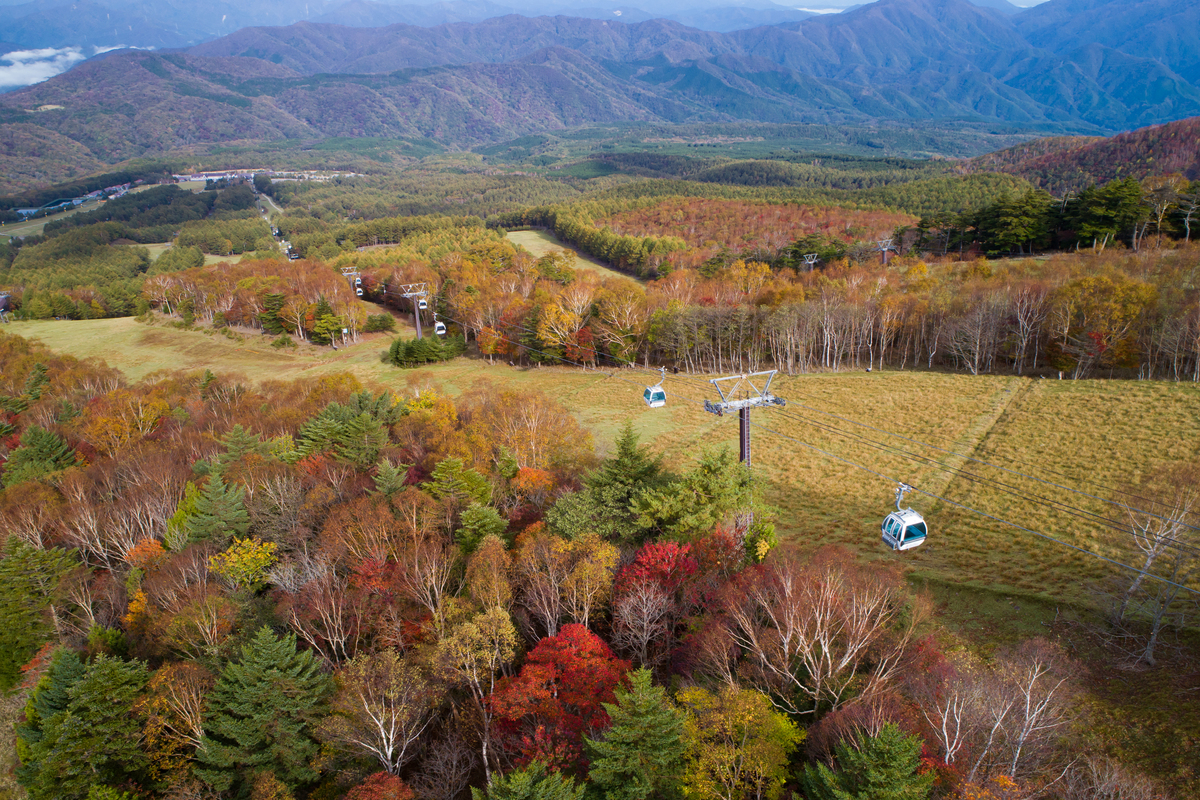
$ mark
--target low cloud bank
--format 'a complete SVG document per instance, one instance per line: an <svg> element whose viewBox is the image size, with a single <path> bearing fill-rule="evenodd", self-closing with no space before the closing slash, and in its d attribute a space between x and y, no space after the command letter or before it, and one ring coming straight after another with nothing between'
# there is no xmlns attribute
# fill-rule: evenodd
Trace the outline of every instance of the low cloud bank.
<svg viewBox="0 0 1200 800"><path fill-rule="evenodd" d="M16 50L0 55L0 91L7 91L44 81L69 69L87 58L124 47L124 46L87 48L73 47Z"/></svg>

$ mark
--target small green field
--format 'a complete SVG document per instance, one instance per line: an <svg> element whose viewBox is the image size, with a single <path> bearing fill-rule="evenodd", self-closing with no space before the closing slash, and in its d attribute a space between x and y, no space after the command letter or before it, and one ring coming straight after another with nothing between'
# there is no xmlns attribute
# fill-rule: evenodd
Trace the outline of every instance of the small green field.
<svg viewBox="0 0 1200 800"><path fill-rule="evenodd" d="M8 238L40 235L47 223L66 218L82 212L96 210L100 205L98 200L91 200L81 205L60 213L27 221L6 223L0 226L0 237Z"/></svg>
<svg viewBox="0 0 1200 800"><path fill-rule="evenodd" d="M576 256L575 268L595 272L604 277L615 277L636 280L632 277L617 271L564 243L555 236L553 232L546 230L521 230L507 233L507 238L516 245L521 246L537 258L557 250L567 250Z"/></svg>
<svg viewBox="0 0 1200 800"><path fill-rule="evenodd" d="M1200 458L1200 386L1160 382L1066 381L877 370L778 377L771 389L789 405L753 411L753 468L768 501L779 510L779 534L812 547L835 543L863 558L902 562L915 580L963 591L983 591L1051 613L1056 602L1089 604L1093 587L1117 568L1068 545L1128 563L1135 561L1128 535L1113 530L1102 518L1124 521L1124 511L1105 502L1154 468ZM369 383L406 391L415 386L437 386L454 395L485 381L539 389L561 401L591 432L602 453L626 419L679 469L706 447L737 447L737 417L717 417L702 410L704 398L716 399L706 376L667 376L668 407L650 410L641 399L642 386L655 378L645 370L586 371L572 367L525 368L469 357L420 369L399 370L379 361L392 336L377 333L339 351L307 345L277 351L267 337L251 334L238 339L121 319L14 323L6 329L76 356L101 358L136 381L159 370L215 370L256 382L346 371ZM925 514L932 532L926 545L899 556L879 543L879 522L893 508L896 480L921 489L904 501ZM1061 540L1061 545L1009 525L1004 520Z"/></svg>

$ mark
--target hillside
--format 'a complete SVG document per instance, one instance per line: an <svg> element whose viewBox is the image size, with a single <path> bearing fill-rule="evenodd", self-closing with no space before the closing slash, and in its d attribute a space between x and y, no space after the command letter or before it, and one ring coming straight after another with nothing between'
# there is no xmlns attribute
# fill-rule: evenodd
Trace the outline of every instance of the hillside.
<svg viewBox="0 0 1200 800"><path fill-rule="evenodd" d="M1200 118L1195 117L1163 125L1153 126L1119 134L1110 138L1078 137L1045 138L973 159L971 165L976 171L999 171L1021 176L1052 192L1076 191L1091 185L1128 177L1139 179L1152 175L1179 173L1190 180L1200 179Z"/></svg>
<svg viewBox="0 0 1200 800"><path fill-rule="evenodd" d="M1200 89L1158 60L1078 35L1071 45L1034 46L1024 30L1025 13L1013 15L960 0L883 0L845 13L721 34L658 19L635 23L561 16L530 18L515 15L428 27L401 24L369 29L305 22L289 26L248 28L177 55L125 50L85 62L66 74L0 97L0 123L47 131L46 141L70 140L64 174L130 158L230 145L337 137L426 141L450 150L489 146L528 135L608 123L715 124L738 122L844 124L892 123L1014 125L1050 133L1106 133L1200 115ZM1184 43L1177 47L1181 69L1188 63ZM29 112L42 106L62 106L48 113Z"/></svg>

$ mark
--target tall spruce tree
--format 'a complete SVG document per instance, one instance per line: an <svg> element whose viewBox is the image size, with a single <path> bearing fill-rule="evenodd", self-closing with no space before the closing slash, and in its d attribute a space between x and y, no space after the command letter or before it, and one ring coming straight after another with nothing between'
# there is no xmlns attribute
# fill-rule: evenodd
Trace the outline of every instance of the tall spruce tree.
<svg viewBox="0 0 1200 800"><path fill-rule="evenodd" d="M53 618L63 579L80 564L69 551L53 548L43 550L28 546L12 535L5 546L0 565L0 691L9 691L20 678L21 668L55 632Z"/></svg>
<svg viewBox="0 0 1200 800"><path fill-rule="evenodd" d="M4 487L10 487L22 482L43 477L72 466L76 463L76 453L61 437L54 433L36 426L31 426L22 433L19 447L12 451L4 466L3 481Z"/></svg>
<svg viewBox="0 0 1200 800"><path fill-rule="evenodd" d="M801 784L808 800L926 800L935 777L934 773L918 774L922 742L918 737L905 734L897 725L889 723L875 736L864 736L857 743L844 741L834 747L838 769L834 771L822 763L806 765L801 777Z"/></svg>
<svg viewBox="0 0 1200 800"><path fill-rule="evenodd" d="M650 670L640 669L629 673L629 690L615 689L616 704L603 704L613 725L597 740L585 739L591 760L589 781L608 800L644 800L650 796L669 797L676 795L684 761L683 718L661 688L653 685Z"/></svg>
<svg viewBox="0 0 1200 800"><path fill-rule="evenodd" d="M223 545L235 536L245 536L249 528L249 516L244 504L244 492L241 486L224 484L219 475L212 474L196 501L194 513L188 516L185 526L192 541L214 541Z"/></svg>
<svg viewBox="0 0 1200 800"><path fill-rule="evenodd" d="M572 539L587 532L594 532L609 540L637 544L645 538L646 530L638 525L637 501L645 492L663 488L672 479L663 470L661 456L653 456L648 447L640 445L640 438L627 421L615 441L615 453L584 479L584 491L564 495L547 513L547 524L558 534Z"/></svg>
<svg viewBox="0 0 1200 800"><path fill-rule="evenodd" d="M535 759L524 767L510 772L494 779L484 792L472 786L472 800L582 800L585 789L584 785L576 785L574 779L557 772L548 772L544 763Z"/></svg>
<svg viewBox="0 0 1200 800"><path fill-rule="evenodd" d="M312 733L332 690L332 680L322 672L319 663L310 651L297 652L294 634L278 638L265 625L242 650L240 662L228 664L214 687L204 725L205 734L197 753L196 775L217 790L248 798L256 776L271 771L277 780L292 789L315 781L320 776L311 764L319 748Z"/></svg>
<svg viewBox="0 0 1200 800"><path fill-rule="evenodd" d="M67 690L68 702L64 711L54 713L43 721L40 740L30 748L30 762L22 777L31 800L85 800L94 786L117 786L137 777L148 761L140 746L142 725L133 711L134 704L149 679L145 665L102 655L84 669L82 677Z"/></svg>
<svg viewBox="0 0 1200 800"><path fill-rule="evenodd" d="M70 700L69 690L83 678L84 666L77 653L64 647L56 649L45 672L38 681L25 705L24 721L16 726L16 749L20 763L15 770L18 782L27 787L36 780L46 749L42 746L47 722L66 711Z"/></svg>

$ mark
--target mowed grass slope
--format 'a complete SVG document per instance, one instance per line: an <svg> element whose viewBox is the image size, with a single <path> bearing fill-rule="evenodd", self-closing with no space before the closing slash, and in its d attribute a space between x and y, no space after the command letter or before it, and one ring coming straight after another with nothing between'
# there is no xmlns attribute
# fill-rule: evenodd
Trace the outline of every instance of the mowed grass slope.
<svg viewBox="0 0 1200 800"><path fill-rule="evenodd" d="M613 269L607 265L592 258L558 239L551 230L522 230L508 233L506 238L515 245L522 247L538 258L555 251L564 250L575 255L575 268L596 273L603 277L616 277L631 280L637 279Z"/></svg>
<svg viewBox="0 0 1200 800"><path fill-rule="evenodd" d="M919 372L877 371L778 377L772 387L789 405L753 411L753 476L778 512L779 535L808 547L839 544L862 558L901 561L916 579L1056 602L1090 603L1094 587L1117 569L1110 564L1005 524L1004 520L1129 564L1137 562L1129 537L1104 522L1128 523L1125 512L1104 502L1159 468L1200 459L1200 386L1160 382L1064 381ZM401 391L432 386L457 395L487 380L506 387L537 389L557 399L592 433L597 449L605 454L626 419L677 470L685 469L705 447L737 447L737 416L717 417L704 411L701 401L717 397L705 376L667 376L668 406L649 410L640 398L643 385L657 380L646 370L587 371L572 367L526 368L470 357L420 369L401 370L379 362L392 337L376 334L340 351L308 346L280 351L269 347L269 337L249 336L239 343L222 336L118 320L14 323L6 329L76 356L101 358L136 380L163 369L210 369L256 382L347 371L364 382ZM879 523L893 507L895 481L904 481L929 494L913 493L905 501L925 514L932 532L924 547L893 555L880 544ZM1052 484L1079 489L1092 498Z"/></svg>

